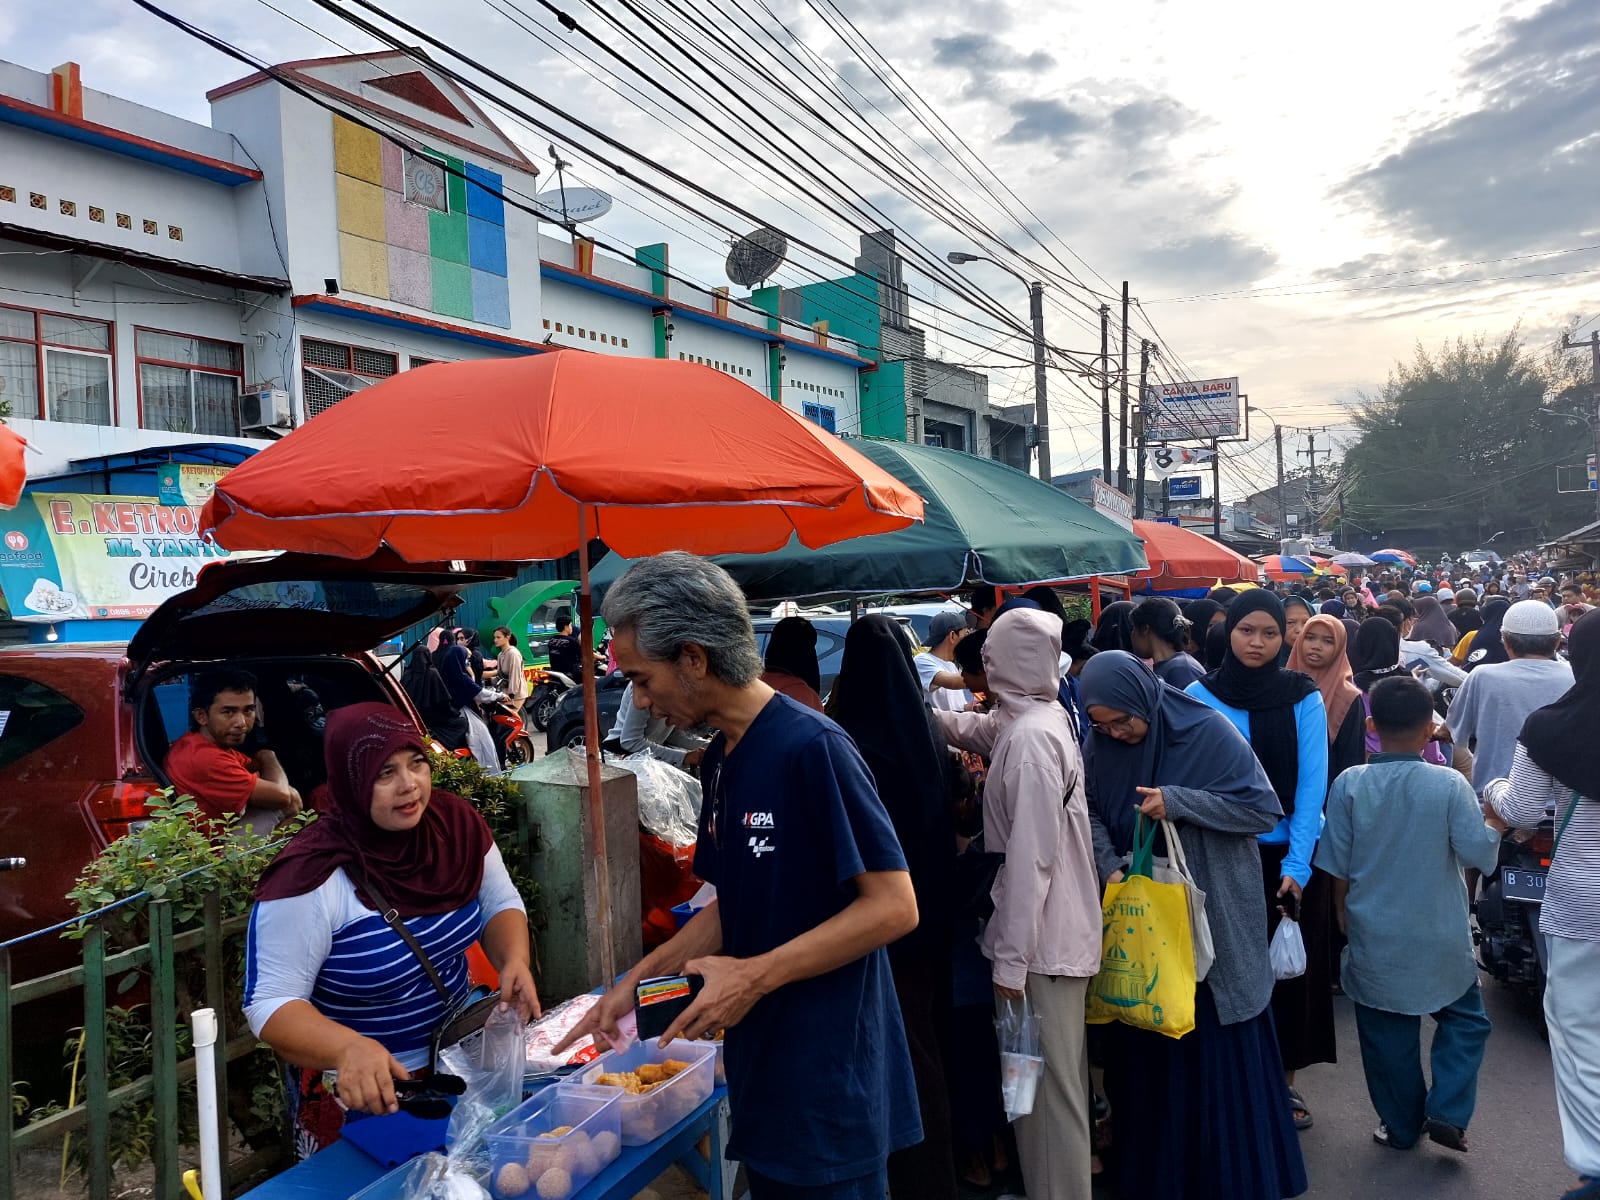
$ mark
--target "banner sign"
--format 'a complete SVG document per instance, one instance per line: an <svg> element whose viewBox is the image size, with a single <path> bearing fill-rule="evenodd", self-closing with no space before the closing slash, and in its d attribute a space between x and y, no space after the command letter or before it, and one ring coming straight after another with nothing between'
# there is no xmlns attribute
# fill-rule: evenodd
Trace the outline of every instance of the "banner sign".
<svg viewBox="0 0 1600 1200"><path fill-rule="evenodd" d="M199 538L200 503L168 504L158 498L57 493L27 493L18 508L0 518L4 547L0 554L0 582L15 620L40 622L88 619L144 619L169 597L194 586L200 569L209 562L230 557L228 550ZM178 477L172 481L177 488L204 486L197 478Z"/></svg>
<svg viewBox="0 0 1600 1200"><path fill-rule="evenodd" d="M1106 516L1124 528L1131 531L1135 508L1132 498L1095 476L1091 479L1093 504L1095 510Z"/></svg>
<svg viewBox="0 0 1600 1200"><path fill-rule="evenodd" d="M1207 447L1182 447L1162 444L1153 446L1147 450L1147 472L1156 479L1176 474L1184 474L1197 467L1210 465L1216 457L1216 452Z"/></svg>
<svg viewBox="0 0 1600 1200"><path fill-rule="evenodd" d="M1242 400L1237 377L1147 386L1144 398L1145 434L1147 442L1187 441L1237 437L1241 431Z"/></svg>
<svg viewBox="0 0 1600 1200"><path fill-rule="evenodd" d="M1183 477L1169 477L1167 484L1167 496L1172 499L1186 499L1199 498L1201 494L1202 479L1197 476L1187 476Z"/></svg>
<svg viewBox="0 0 1600 1200"><path fill-rule="evenodd" d="M213 494L217 483L228 473L229 466L169 463L160 468L157 479L157 496L160 503L169 506L203 507Z"/></svg>

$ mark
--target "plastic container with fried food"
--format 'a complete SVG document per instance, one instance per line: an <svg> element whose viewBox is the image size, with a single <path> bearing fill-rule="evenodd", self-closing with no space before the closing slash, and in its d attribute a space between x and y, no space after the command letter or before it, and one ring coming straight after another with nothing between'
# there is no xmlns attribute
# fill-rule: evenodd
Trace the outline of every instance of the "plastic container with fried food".
<svg viewBox="0 0 1600 1200"><path fill-rule="evenodd" d="M567 1200L621 1155L621 1106L616 1089L577 1087L546 1087L490 1127L483 1136L491 1160L490 1189L496 1200Z"/></svg>
<svg viewBox="0 0 1600 1200"><path fill-rule="evenodd" d="M608 1053L558 1085L558 1090L577 1087L602 1089L621 1096L621 1134L623 1146L634 1147L647 1145L682 1121L713 1094L717 1044L679 1039L660 1050L653 1041L636 1044L625 1051ZM601 1076L656 1075L656 1069L667 1063L682 1063L684 1068L660 1082L640 1081L650 1089L642 1093L629 1093L620 1086L599 1083Z"/></svg>

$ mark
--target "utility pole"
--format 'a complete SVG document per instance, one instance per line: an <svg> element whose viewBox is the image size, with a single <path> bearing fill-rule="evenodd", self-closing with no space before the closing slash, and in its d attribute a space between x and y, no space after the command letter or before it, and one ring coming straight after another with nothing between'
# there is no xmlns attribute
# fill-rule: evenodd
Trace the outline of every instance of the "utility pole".
<svg viewBox="0 0 1600 1200"><path fill-rule="evenodd" d="M1110 319L1110 307L1102 303L1100 310L1101 345L1100 350L1101 376L1102 478L1108 484L1112 482L1111 432L1110 401L1109 397L1110 379L1109 329Z"/></svg>
<svg viewBox="0 0 1600 1200"><path fill-rule="evenodd" d="M1042 282L1034 281L1029 284L1030 308L1032 327L1035 386L1035 419L1038 430L1038 465L1040 478L1049 485L1052 481L1049 424L1049 410L1047 396L1043 315Z"/></svg>
<svg viewBox="0 0 1600 1200"><path fill-rule="evenodd" d="M1592 357L1593 401L1594 411L1591 419L1597 477L1596 484L1600 485L1600 330L1591 333L1588 343ZM1585 343L1572 341L1569 335L1563 334L1561 345L1562 350L1570 350L1582 347ZM1600 486L1596 487L1596 516L1600 519Z"/></svg>
<svg viewBox="0 0 1600 1200"><path fill-rule="evenodd" d="M1325 428L1302 430L1307 436L1307 450L1296 451L1297 455L1307 456L1310 461L1310 474L1308 484L1308 500L1310 531L1313 535L1320 532L1318 516L1318 481L1316 469L1316 458L1319 453L1325 456L1331 456L1332 450L1330 446L1318 452L1316 445L1317 434L1326 432Z"/></svg>
<svg viewBox="0 0 1600 1200"><path fill-rule="evenodd" d="M1151 343L1146 339L1141 339L1140 362L1140 375L1138 395L1139 406L1135 424L1137 439L1137 460L1135 494L1136 518L1143 519L1146 514L1145 484L1146 462L1145 420L1147 415L1144 404L1145 389L1148 377Z"/></svg>
<svg viewBox="0 0 1600 1200"><path fill-rule="evenodd" d="M1118 487L1125 494L1128 490L1129 402L1129 355L1128 332L1129 310L1129 282L1123 280L1121 306L1121 335L1120 400Z"/></svg>
<svg viewBox="0 0 1600 1200"><path fill-rule="evenodd" d="M1280 520L1280 538L1288 538L1288 508L1284 480L1283 433L1282 426L1274 422L1274 431L1276 458L1277 495Z"/></svg>
<svg viewBox="0 0 1600 1200"><path fill-rule="evenodd" d="M1222 521L1222 503L1220 493L1220 445L1218 440L1213 439L1211 448L1213 453L1212 468L1213 503L1213 539L1220 540Z"/></svg>

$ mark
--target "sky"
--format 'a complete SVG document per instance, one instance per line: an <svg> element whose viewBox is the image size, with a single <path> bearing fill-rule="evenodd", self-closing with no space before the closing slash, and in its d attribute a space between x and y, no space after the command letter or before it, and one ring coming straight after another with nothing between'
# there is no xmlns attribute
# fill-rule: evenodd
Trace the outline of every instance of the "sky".
<svg viewBox="0 0 1600 1200"><path fill-rule="evenodd" d="M380 7L531 92L546 107L487 84L551 128L577 182L606 189L618 204L588 231L617 247L669 239L677 273L716 287L731 236L767 221L791 235L791 256L774 281L792 285L843 272L862 230L890 221L905 238L913 313L943 357L990 369L993 402L1031 401L1032 371L1010 367L1028 354L1022 282L983 262L950 269L938 261L954 248L994 255L1026 278L1046 272L1046 338L1063 352L1050 381L1055 471L1099 463L1098 382L1084 375L1098 349L1098 305L1130 281L1135 338L1159 334L1158 378L1238 377L1251 402L1285 427L1329 427L1336 445L1350 436L1350 411L1418 347L1517 329L1541 353L1571 326L1585 334L1600 317L1600 24L1593 0L1352 0L1337 9L1246 0L1031 4L1007 0L565 0L576 29L565 29L539 0L391 0ZM66 22L49 5L0 5L0 54L37 70L77 60L87 86L206 122L205 91L248 70L126 0L83 0ZM165 0L163 6L269 62L372 49L380 43L307 0ZM1253 443L1229 450L1225 495L1271 479L1271 423L1252 417ZM543 164L551 134L500 108L506 130ZM803 90L779 65L807 71L806 110L774 85ZM640 152L606 151L574 118ZM694 197L656 172L675 171L714 194ZM727 41L764 53L759 73L730 53ZM653 196L637 180L653 179L696 211Z"/></svg>

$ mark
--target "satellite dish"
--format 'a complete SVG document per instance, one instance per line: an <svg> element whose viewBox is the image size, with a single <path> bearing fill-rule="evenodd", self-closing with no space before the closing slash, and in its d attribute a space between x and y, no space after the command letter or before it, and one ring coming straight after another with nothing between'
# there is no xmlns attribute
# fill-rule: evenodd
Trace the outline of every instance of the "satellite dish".
<svg viewBox="0 0 1600 1200"><path fill-rule="evenodd" d="M609 212L614 202L609 195L596 189L584 187L565 188L560 187L539 193L533 200L541 218L554 223L566 225L595 220Z"/></svg>
<svg viewBox="0 0 1600 1200"><path fill-rule="evenodd" d="M747 287L755 287L771 276L785 259L788 246L787 238L783 233L769 226L764 226L737 240L726 259L726 273L733 283Z"/></svg>

